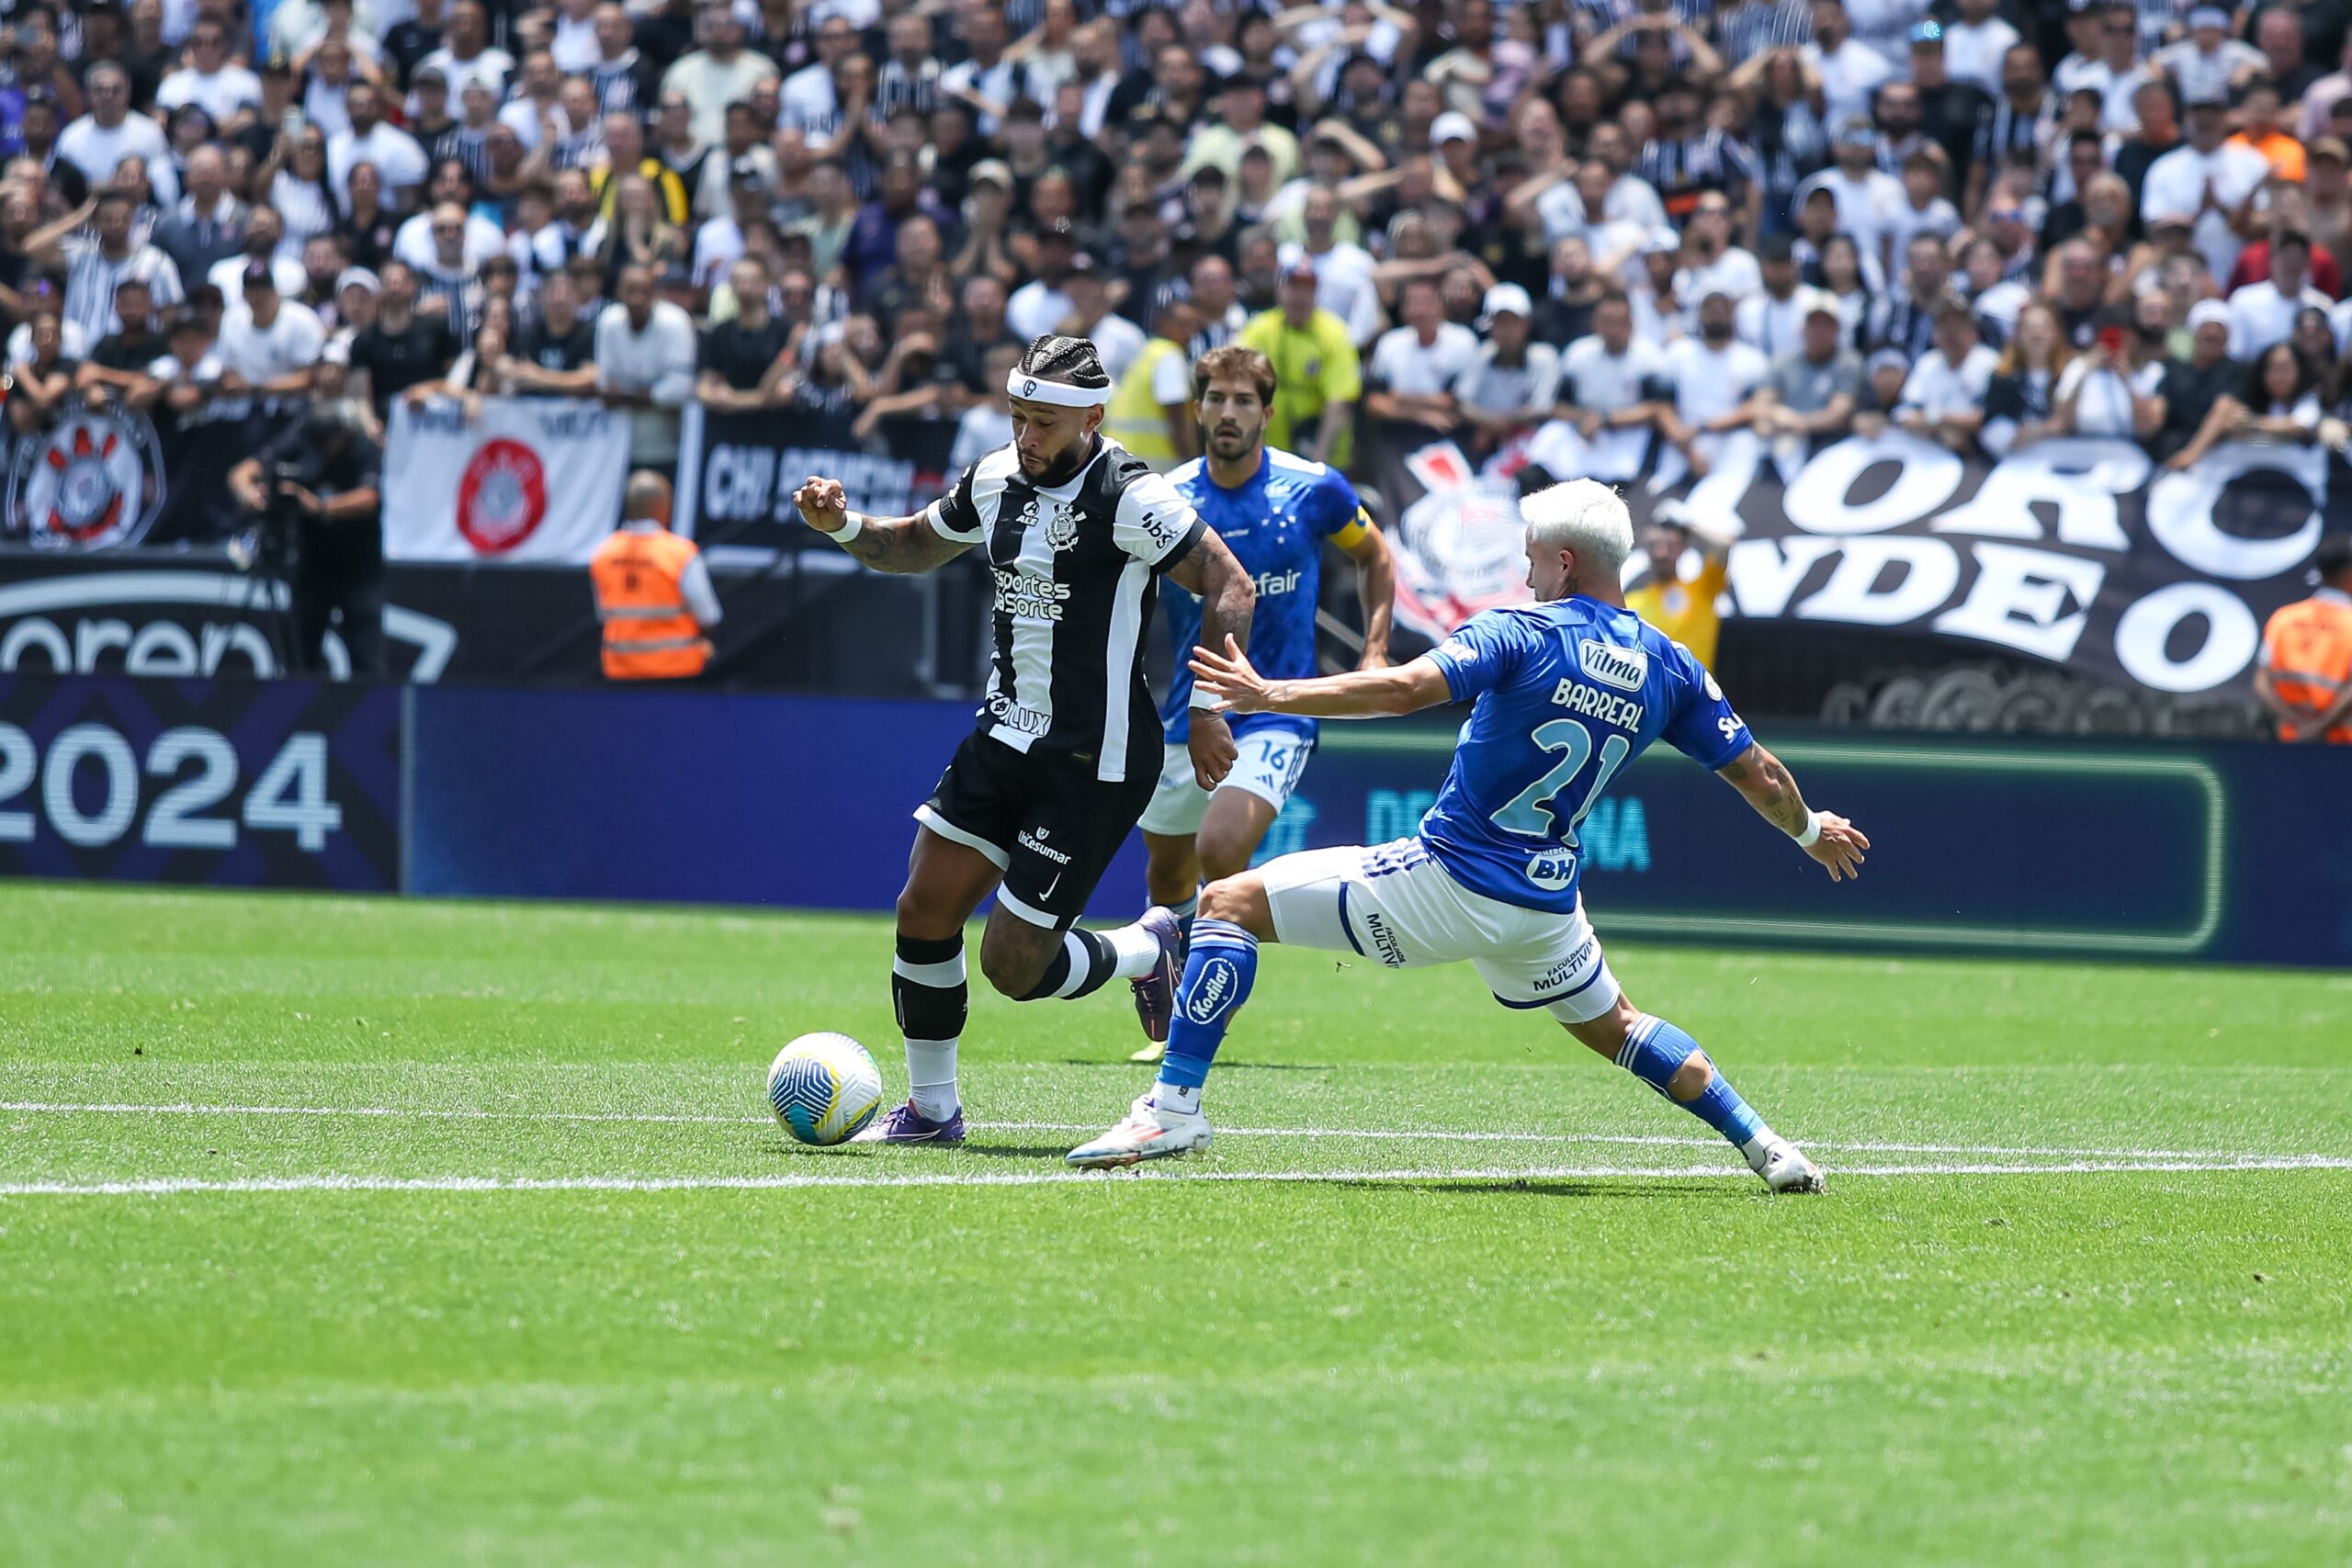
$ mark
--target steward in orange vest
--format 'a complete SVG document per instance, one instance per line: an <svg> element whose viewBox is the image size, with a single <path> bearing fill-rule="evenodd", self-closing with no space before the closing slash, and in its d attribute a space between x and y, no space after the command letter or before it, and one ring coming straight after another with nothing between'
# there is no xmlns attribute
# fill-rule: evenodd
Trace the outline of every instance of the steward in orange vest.
<svg viewBox="0 0 2352 1568"><path fill-rule="evenodd" d="M672 492L666 479L641 470L628 478L621 525L596 548L590 568L603 634L602 665L607 678L617 680L689 679L702 673L713 652L704 630L721 620L722 612L695 545L668 531Z"/></svg>
<svg viewBox="0 0 2352 1568"><path fill-rule="evenodd" d="M2352 743L2352 540L2335 539L2323 544L2314 561L2320 586L2311 598L2279 608L2267 625L2255 682L2257 695L2278 722L2280 740Z"/></svg>

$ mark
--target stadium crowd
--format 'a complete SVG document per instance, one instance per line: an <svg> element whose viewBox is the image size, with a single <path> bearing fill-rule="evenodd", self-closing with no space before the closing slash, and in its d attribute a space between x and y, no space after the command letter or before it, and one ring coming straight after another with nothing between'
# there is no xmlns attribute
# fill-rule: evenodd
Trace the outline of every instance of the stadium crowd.
<svg viewBox="0 0 2352 1568"><path fill-rule="evenodd" d="M2170 0L1439 0L1261 6L1130 0L560 0L552 9L473 0L14 0L0 96L0 308L9 314L10 423L37 431L70 396L126 399L186 425L305 400L350 400L379 425L403 396L597 395L631 412L633 465L672 468L684 403L846 416L857 439L890 418L958 422L958 460L1006 436L1003 376L1023 341L1052 330L1092 337L1119 384L1110 432L1159 463L1191 456L1190 360L1233 339L1263 348L1282 377L1272 440L1344 464L1372 420L1453 433L1481 457L1532 432L1609 478L1611 445L1658 436L1703 470L1710 437L1744 428L1778 441L1892 424L1995 456L2062 433L2135 437L2175 464L2231 435L2303 442L2340 435L2346 374L2352 74L2346 0L2266 0L2236 12Z"/></svg>

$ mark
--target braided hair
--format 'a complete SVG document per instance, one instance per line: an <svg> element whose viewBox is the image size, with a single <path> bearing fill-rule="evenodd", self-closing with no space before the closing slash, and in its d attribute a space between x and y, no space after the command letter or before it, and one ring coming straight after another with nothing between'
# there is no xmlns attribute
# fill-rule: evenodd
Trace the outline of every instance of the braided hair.
<svg viewBox="0 0 2352 1568"><path fill-rule="evenodd" d="M1091 389L1108 388L1112 383L1102 367L1094 343L1085 339L1049 333L1037 337L1024 353L1019 367L1021 374Z"/></svg>

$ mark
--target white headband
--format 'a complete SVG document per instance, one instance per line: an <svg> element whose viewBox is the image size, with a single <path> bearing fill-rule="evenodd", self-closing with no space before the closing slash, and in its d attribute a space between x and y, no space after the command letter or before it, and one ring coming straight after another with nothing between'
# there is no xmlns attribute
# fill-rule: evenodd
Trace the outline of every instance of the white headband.
<svg viewBox="0 0 2352 1568"><path fill-rule="evenodd" d="M1025 374L1015 367L1008 373L1006 387L1009 395L1021 400L1080 409L1106 405L1111 394L1111 387L1089 388L1046 379Z"/></svg>

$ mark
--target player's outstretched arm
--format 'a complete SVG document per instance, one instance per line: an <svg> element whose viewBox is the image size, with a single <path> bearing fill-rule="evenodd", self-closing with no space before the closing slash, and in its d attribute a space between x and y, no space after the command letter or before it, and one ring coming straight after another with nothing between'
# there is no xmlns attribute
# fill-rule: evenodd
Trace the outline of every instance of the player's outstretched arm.
<svg viewBox="0 0 2352 1568"><path fill-rule="evenodd" d="M1198 685L1238 713L1273 712L1319 717L1359 718L1397 716L1452 701L1447 677L1433 660L1424 655L1405 664L1299 680L1268 680L1255 670L1238 646L1229 640L1223 654L1213 651L1204 640L1190 662Z"/></svg>
<svg viewBox="0 0 2352 1568"><path fill-rule="evenodd" d="M969 549L970 544L944 537L932 527L927 513L892 520L869 517L848 512L844 489L837 480L812 476L795 493L794 502L803 520L869 568L889 573L920 573L933 570Z"/></svg>
<svg viewBox="0 0 2352 1568"><path fill-rule="evenodd" d="M1827 870L1833 880L1858 877L1871 840L1848 819L1831 813L1809 810L1787 765L1758 744L1753 743L1738 757L1717 772L1765 818L1797 840L1805 852Z"/></svg>

